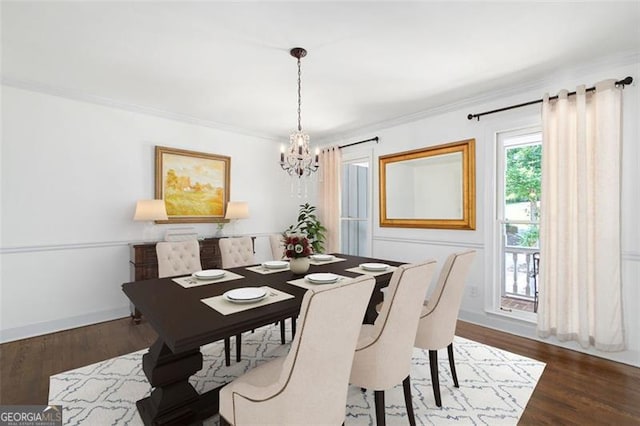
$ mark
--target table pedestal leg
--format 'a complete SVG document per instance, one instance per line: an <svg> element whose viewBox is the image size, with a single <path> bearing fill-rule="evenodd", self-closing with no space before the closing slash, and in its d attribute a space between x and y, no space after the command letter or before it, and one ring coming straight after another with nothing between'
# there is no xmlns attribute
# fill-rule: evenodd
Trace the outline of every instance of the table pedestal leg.
<svg viewBox="0 0 640 426"><path fill-rule="evenodd" d="M151 346L148 353L143 356L143 370L151 385L155 388L150 396L137 402L137 406L143 422L147 425L177 425L198 424L200 420L198 403L201 398L188 380L194 374L202 368L202 353L197 349L182 353L174 354L159 337L156 342Z"/></svg>
<svg viewBox="0 0 640 426"><path fill-rule="evenodd" d="M383 301L383 294L380 290L374 289L365 313L365 316L363 322L365 324L373 324L378 315L376 309L376 305Z"/></svg>

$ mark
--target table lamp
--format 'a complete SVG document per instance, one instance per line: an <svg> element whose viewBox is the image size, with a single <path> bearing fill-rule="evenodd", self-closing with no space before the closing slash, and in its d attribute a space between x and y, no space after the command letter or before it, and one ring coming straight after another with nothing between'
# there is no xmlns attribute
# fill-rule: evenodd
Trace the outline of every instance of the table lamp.
<svg viewBox="0 0 640 426"><path fill-rule="evenodd" d="M245 219L249 217L249 211L247 202L237 201L230 201L227 205L225 216L224 218L229 220L229 221L233 222L239 219ZM218 223L218 233L221 233L224 223Z"/></svg>
<svg viewBox="0 0 640 426"><path fill-rule="evenodd" d="M136 208L134 216L134 221L145 221L145 228L143 232L143 236L144 240L152 239L156 236L154 234L155 228L155 221L162 220L168 220L165 204L164 200L139 200L136 205Z"/></svg>

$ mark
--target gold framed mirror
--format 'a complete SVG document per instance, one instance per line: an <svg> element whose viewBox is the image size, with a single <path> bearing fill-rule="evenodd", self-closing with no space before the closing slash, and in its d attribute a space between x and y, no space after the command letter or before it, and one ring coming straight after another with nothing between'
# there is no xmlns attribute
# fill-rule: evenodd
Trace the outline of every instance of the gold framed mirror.
<svg viewBox="0 0 640 426"><path fill-rule="evenodd" d="M381 156L379 158L379 183L380 227L430 228L475 230L475 138L461 141L409 151Z"/></svg>

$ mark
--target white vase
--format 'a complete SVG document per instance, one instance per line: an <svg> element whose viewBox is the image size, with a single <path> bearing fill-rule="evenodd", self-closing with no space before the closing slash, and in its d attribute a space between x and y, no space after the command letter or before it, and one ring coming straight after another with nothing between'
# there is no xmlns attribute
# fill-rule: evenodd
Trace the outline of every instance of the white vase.
<svg viewBox="0 0 640 426"><path fill-rule="evenodd" d="M308 257L303 257L299 258L294 258L290 259L290 270L295 274L302 274L307 272L310 266L310 262Z"/></svg>

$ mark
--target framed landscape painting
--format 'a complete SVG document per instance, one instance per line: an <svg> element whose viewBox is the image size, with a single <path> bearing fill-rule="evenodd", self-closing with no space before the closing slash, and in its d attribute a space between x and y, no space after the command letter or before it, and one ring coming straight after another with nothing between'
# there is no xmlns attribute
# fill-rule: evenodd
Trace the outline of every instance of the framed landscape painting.
<svg viewBox="0 0 640 426"><path fill-rule="evenodd" d="M192 151L156 146L155 151L155 199L164 199L168 217L168 221L156 221L160 223L178 223L219 222L224 221L225 209L230 197L230 157Z"/></svg>

